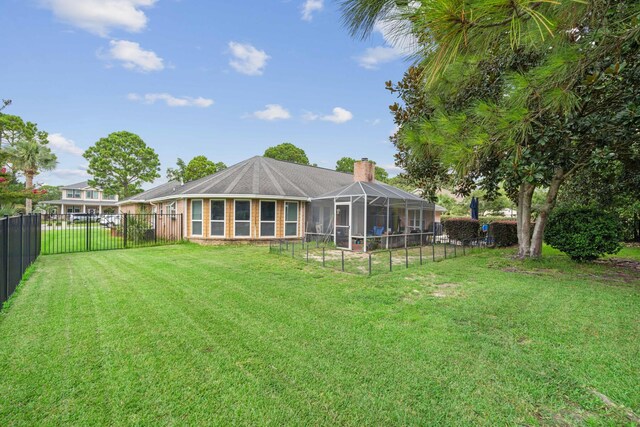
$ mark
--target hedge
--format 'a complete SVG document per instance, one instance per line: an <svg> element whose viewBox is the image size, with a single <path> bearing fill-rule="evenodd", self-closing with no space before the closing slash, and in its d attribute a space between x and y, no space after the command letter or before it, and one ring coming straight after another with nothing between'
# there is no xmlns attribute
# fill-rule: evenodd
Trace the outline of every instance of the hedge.
<svg viewBox="0 0 640 427"><path fill-rule="evenodd" d="M517 221L500 220L502 221L495 221L489 224L489 234L493 239L495 247L506 247L516 245L518 242L517 225Z"/></svg>
<svg viewBox="0 0 640 427"><path fill-rule="evenodd" d="M460 241L476 239L479 235L480 227L480 222L477 220L469 218L448 218L442 221L446 233L450 239Z"/></svg>
<svg viewBox="0 0 640 427"><path fill-rule="evenodd" d="M590 261L607 254L615 254L621 249L620 238L620 223L619 218L611 214L604 212L600 208L586 207L578 208L558 208L550 216L548 225L545 231L545 242L551 246L567 254L575 261Z"/></svg>

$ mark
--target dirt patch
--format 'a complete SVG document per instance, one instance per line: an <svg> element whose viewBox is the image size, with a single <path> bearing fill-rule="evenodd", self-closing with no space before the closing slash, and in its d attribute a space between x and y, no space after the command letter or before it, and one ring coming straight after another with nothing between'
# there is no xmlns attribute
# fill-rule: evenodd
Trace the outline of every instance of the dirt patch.
<svg viewBox="0 0 640 427"><path fill-rule="evenodd" d="M442 283L433 285L436 289L429 294L432 296L438 298L455 297L463 295L459 290L460 286L459 284L451 283Z"/></svg>

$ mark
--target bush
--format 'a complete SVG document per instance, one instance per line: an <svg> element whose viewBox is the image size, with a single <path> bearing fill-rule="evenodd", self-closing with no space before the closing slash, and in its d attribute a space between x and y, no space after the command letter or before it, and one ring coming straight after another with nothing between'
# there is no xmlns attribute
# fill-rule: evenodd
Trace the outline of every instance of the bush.
<svg viewBox="0 0 640 427"><path fill-rule="evenodd" d="M501 220L499 221L495 221L489 224L489 234L493 239L495 247L506 247L516 245L518 242L517 225L516 221Z"/></svg>
<svg viewBox="0 0 640 427"><path fill-rule="evenodd" d="M448 218L442 222L446 233L450 239L461 241L475 239L479 236L480 225L479 221L469 218Z"/></svg>
<svg viewBox="0 0 640 427"><path fill-rule="evenodd" d="M556 209L550 216L548 225L545 231L545 242L551 246L567 254L575 261L591 261L606 254L616 254L622 247L619 239L620 233L620 223L619 218L600 209L591 207L583 207L579 208L564 208Z"/></svg>

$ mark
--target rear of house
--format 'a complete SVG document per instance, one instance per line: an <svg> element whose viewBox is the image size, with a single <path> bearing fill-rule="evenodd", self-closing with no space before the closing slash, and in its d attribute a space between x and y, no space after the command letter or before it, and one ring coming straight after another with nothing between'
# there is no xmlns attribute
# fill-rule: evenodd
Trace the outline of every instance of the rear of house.
<svg viewBox="0 0 640 427"><path fill-rule="evenodd" d="M179 228L158 224L158 231L179 229L182 237L191 241L207 244L215 244L227 242L257 242L278 239L300 239L315 228L319 213L317 209L312 209L312 201L324 195L350 188L355 182L368 181L374 186L373 177L356 171L355 175L317 167L303 165L256 156L211 175L189 183L169 182L118 203L121 213L171 214L158 216L158 221L182 221ZM328 238L335 238L335 206L332 201L323 220ZM390 189L403 197L418 197L384 184L385 188ZM367 167L371 162L358 162Z"/></svg>

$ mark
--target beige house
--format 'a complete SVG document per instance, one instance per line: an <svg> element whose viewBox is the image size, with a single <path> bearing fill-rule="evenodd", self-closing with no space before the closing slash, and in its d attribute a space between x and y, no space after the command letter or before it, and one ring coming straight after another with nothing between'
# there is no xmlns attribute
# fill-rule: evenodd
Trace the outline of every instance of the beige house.
<svg viewBox="0 0 640 427"><path fill-rule="evenodd" d="M117 205L118 199L118 195L105 195L102 190L89 186L87 181L61 187L61 200L41 201L40 204L45 205L50 207L51 213L61 214L84 213L98 214L107 213L115 213L118 209Z"/></svg>
<svg viewBox="0 0 640 427"><path fill-rule="evenodd" d="M366 180L370 186L382 186L417 200L421 199L388 185L374 182L373 175L359 172L359 167L374 165L369 162L357 162L355 175L317 167L303 165L256 156L211 175L189 183L169 182L117 203L121 213L150 213L171 214L161 216L159 221L183 221L181 227L183 238L200 243L214 243L226 241L245 242L266 241L276 239L299 239L317 230L318 214L328 224L336 211L334 205L325 215L324 210L317 211L312 208L312 201L334 191L349 187L359 180ZM328 234L336 232L333 227Z"/></svg>

